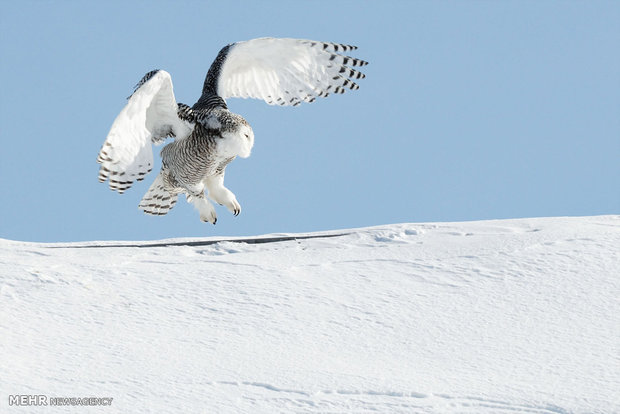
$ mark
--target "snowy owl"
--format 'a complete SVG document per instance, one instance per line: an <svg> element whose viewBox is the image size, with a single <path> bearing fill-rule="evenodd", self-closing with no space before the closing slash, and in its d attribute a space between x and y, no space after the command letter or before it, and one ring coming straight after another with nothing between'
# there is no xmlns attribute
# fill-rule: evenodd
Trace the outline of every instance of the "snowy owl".
<svg viewBox="0 0 620 414"><path fill-rule="evenodd" d="M167 138L174 138L161 150L162 164L161 171L138 205L141 210L151 215L164 215L175 205L178 195L183 193L199 212L201 221L216 224L216 212L209 199L228 208L236 217L242 209L233 193L224 186L225 167L237 156L244 158L249 156L254 143L253 130L243 117L229 111L225 99L235 97L261 99L272 105L298 105L302 102L312 102L317 98L360 88L352 80L366 77L354 67L365 66L367 62L341 54L358 48L354 46L306 40L279 38L260 38L230 44L221 49L208 71L200 98L192 107L175 101L170 74L163 70L155 70L148 73L140 80L125 106L115 120L97 158L100 183L109 180L109 188L122 194L136 181L140 181L151 171L153 163L152 144L160 144Z"/></svg>

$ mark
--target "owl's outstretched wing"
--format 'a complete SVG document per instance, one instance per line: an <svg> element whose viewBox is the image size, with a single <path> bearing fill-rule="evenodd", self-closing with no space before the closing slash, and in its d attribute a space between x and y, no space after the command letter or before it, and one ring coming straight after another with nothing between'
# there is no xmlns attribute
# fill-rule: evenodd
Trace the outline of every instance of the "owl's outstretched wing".
<svg viewBox="0 0 620 414"><path fill-rule="evenodd" d="M216 94L225 99L230 97L253 98L261 99L272 105L298 105L302 102L313 102L316 97L325 97L332 93L344 93L347 89L354 90L360 87L352 80L366 77L354 67L366 66L368 62L340 54L356 50L355 46L298 39L276 38L261 38L230 44L222 49L213 63L206 77L203 94Z"/></svg>
<svg viewBox="0 0 620 414"><path fill-rule="evenodd" d="M194 125L179 118L179 114L189 110L188 106L176 102L170 75L166 71L160 70L148 72L137 85L133 94L129 97L126 105L116 118L100 151L97 160L101 165L99 172L99 182L109 181L109 188L123 194L135 181L141 181L147 173L151 171L153 162L152 143L158 144L168 137L185 138L191 133Z"/></svg>

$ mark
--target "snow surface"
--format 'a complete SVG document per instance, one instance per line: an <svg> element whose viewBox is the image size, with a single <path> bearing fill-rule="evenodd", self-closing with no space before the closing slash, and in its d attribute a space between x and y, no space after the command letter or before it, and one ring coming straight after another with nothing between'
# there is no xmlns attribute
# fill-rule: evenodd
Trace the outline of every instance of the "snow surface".
<svg viewBox="0 0 620 414"><path fill-rule="evenodd" d="M222 241L189 239L154 242L103 242L44 244L0 240L0 412L203 413L607 413L620 412L620 215L577 218L551 218L432 224L404 224L307 235L273 235L275 240ZM111 407L9 407L8 395L39 394L49 397L113 397Z"/></svg>

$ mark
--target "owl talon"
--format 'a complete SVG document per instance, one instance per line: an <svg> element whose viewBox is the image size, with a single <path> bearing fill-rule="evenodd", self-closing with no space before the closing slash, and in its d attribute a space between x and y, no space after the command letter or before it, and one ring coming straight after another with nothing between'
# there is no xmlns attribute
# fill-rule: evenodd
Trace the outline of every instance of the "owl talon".
<svg viewBox="0 0 620 414"><path fill-rule="evenodd" d="M239 203L234 200L233 207L228 209L232 212L234 216L238 216L240 214L241 210Z"/></svg>
<svg viewBox="0 0 620 414"><path fill-rule="evenodd" d="M201 221L206 223L210 223L214 225L216 224L217 220L217 218L215 217L205 217L201 216L200 219Z"/></svg>

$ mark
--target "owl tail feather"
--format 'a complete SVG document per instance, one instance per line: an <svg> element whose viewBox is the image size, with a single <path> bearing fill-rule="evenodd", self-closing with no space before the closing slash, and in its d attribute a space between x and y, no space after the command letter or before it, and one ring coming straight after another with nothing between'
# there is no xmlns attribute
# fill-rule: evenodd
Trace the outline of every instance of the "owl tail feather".
<svg viewBox="0 0 620 414"><path fill-rule="evenodd" d="M163 215L167 214L169 210L173 208L177 201L178 195L170 192L166 187L164 183L162 174L160 173L140 202L138 207L147 214L156 215Z"/></svg>

